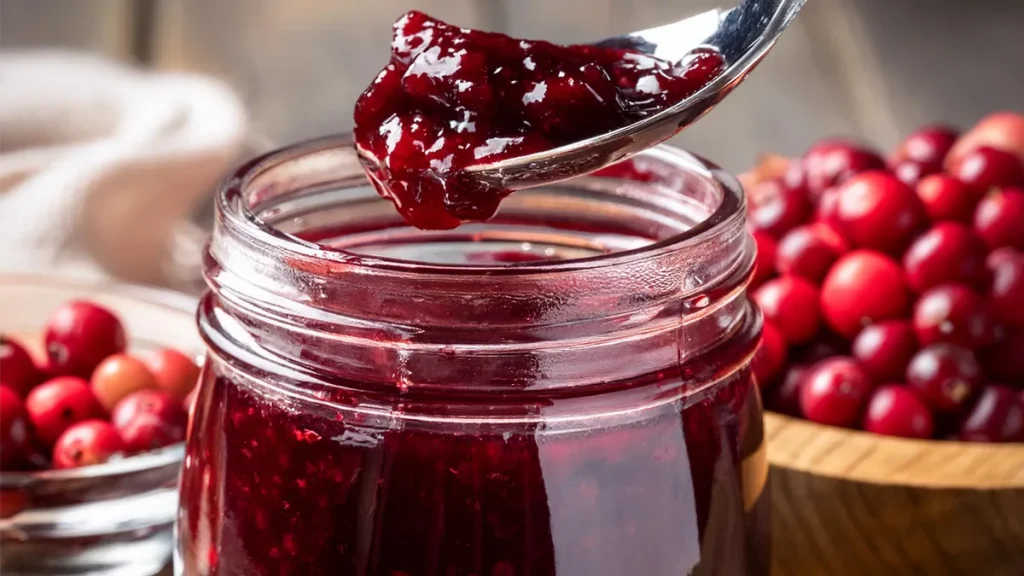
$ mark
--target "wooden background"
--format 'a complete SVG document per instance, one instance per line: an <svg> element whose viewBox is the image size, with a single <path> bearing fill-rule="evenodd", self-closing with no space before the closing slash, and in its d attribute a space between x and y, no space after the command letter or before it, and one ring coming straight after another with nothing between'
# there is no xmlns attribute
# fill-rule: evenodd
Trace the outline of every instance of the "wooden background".
<svg viewBox="0 0 1024 576"><path fill-rule="evenodd" d="M391 21L412 6L459 24L566 42L588 40L654 25L733 0L51 0L0 0L0 46L7 49L30 46L65 46L99 51L119 58L134 59L159 68L197 70L224 77L243 95L253 114L255 131L278 144L350 128L353 101L385 60ZM748 82L713 113L680 137L681 143L737 171L745 167L762 151L798 153L823 135L851 135L887 147L920 123L941 120L966 125L994 109L1024 109L1024 0L810 0L802 15Z"/></svg>

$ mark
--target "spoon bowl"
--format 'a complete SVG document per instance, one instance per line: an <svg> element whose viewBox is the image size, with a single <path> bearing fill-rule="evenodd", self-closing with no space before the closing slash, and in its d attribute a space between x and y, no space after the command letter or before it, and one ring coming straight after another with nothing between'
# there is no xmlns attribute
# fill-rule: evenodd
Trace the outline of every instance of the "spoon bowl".
<svg viewBox="0 0 1024 576"><path fill-rule="evenodd" d="M465 177L489 189L513 190L548 184L586 174L623 160L673 136L708 112L736 87L764 57L807 0L744 0L739 6L726 10L716 9L669 24L595 42L595 46L634 50L671 62L677 62L696 48L703 46L718 50L726 61L726 68L718 77L690 96L662 111L616 130L542 152L468 167L464 171Z"/></svg>

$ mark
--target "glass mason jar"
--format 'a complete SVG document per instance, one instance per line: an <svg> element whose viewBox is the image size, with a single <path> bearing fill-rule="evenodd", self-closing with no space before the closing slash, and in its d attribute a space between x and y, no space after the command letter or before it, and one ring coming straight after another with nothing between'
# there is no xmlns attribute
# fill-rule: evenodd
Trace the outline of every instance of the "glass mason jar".
<svg viewBox="0 0 1024 576"><path fill-rule="evenodd" d="M305 143L254 160L241 168L218 195L215 230L204 261L208 290L197 319L210 349L186 453L178 527L178 574L451 576L768 574L767 472L759 395L749 367L762 324L745 291L755 252L745 228L743 194L735 180L693 155L661 146L596 175L510 195L495 219L444 232L412 230L368 184L347 136Z"/></svg>

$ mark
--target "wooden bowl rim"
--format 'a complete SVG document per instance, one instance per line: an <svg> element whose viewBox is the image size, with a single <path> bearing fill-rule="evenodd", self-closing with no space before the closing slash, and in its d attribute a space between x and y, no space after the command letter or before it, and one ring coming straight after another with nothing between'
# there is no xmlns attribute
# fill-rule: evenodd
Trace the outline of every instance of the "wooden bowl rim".
<svg viewBox="0 0 1024 576"><path fill-rule="evenodd" d="M1024 488L1024 443L993 444L896 438L819 424L775 413L765 412L765 426L769 462L772 466L815 475L881 485L899 485L926 488L957 489L995 489Z"/></svg>

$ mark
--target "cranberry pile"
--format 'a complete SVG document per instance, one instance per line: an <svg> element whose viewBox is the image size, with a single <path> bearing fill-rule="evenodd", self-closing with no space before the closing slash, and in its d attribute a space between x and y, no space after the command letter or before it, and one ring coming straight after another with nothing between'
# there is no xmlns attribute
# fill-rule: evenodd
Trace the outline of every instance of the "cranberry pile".
<svg viewBox="0 0 1024 576"><path fill-rule="evenodd" d="M856 143L832 139L815 145L802 157L786 164L775 159L747 178L749 221L759 250L751 290L765 317L764 337L753 364L769 409L821 423L894 436L988 442L1024 441L1024 116L1000 112L985 119L965 135L944 126L927 126L910 135L888 158Z"/></svg>
<svg viewBox="0 0 1024 576"><path fill-rule="evenodd" d="M664 109L698 91L721 72L725 63L720 53L700 48L678 63L670 63L636 52L586 46L566 46L459 28L413 10L395 22L390 61L357 101L354 114L356 143L363 156L375 159L366 167L379 193L390 200L410 224L425 229L452 229L467 220L479 221L491 218L508 189L485 189L460 175L465 167L543 151L617 129Z"/></svg>
<svg viewBox="0 0 1024 576"><path fill-rule="evenodd" d="M192 358L168 347L138 356L126 353L127 338L121 322L113 312L88 301L71 301L54 310L46 324L44 334L45 359L37 360L23 343L0 333L0 470L63 469L97 464L176 443L185 438L190 397L200 373Z"/></svg>

